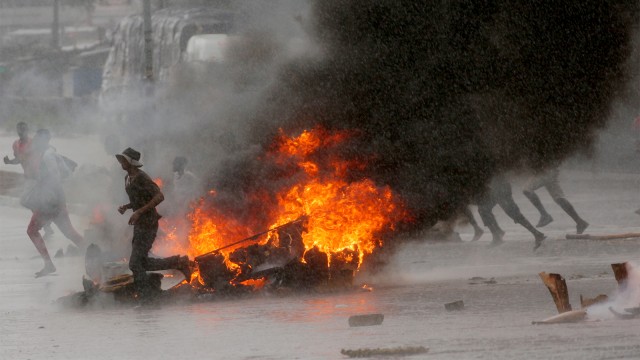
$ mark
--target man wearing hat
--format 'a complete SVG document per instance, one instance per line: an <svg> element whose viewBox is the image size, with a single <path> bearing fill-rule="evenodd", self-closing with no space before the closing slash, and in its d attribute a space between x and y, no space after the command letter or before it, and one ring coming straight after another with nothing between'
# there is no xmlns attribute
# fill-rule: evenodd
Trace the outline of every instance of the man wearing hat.
<svg viewBox="0 0 640 360"><path fill-rule="evenodd" d="M187 281L190 281L192 270L187 256L174 256L166 258L151 258L147 255L151 249L158 230L158 221L161 217L155 207L165 199L160 189L146 173L141 170L140 153L132 148L127 148L120 154L115 155L121 166L128 173L125 177L125 190L129 198L130 202L119 207L118 211L123 214L129 209L134 210L128 223L134 226L131 255L129 261L129 267L133 273L134 280L141 295L148 295L148 278L147 271L174 269L181 271L184 275Z"/></svg>

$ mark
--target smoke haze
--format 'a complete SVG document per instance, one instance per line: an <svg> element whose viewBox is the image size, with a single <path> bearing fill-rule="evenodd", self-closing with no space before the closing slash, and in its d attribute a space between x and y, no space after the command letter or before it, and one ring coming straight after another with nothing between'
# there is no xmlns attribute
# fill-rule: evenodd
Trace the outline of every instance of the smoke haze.
<svg viewBox="0 0 640 360"><path fill-rule="evenodd" d="M611 102L623 88L627 79L625 65L631 50L631 28L637 18L637 3L630 1L607 2L572 2L536 6L526 2L473 2L420 3L397 1L360 2L356 1L317 1L313 5L304 27L324 53L322 58L300 58L285 64L251 122L251 143L266 148L280 127L290 134L321 125L328 129L356 130L360 134L342 154L346 159L367 160L371 166L350 172L351 179L372 178L380 184L388 184L402 195L416 215L419 225L432 225L438 218L447 218L481 192L493 175L504 170L528 167L540 169L557 164L568 155L591 144L596 130L605 124ZM256 182L229 182L223 180L238 176L237 161L216 171L219 190L241 193L263 184ZM244 161L240 171L251 174L261 173L265 165Z"/></svg>
<svg viewBox="0 0 640 360"><path fill-rule="evenodd" d="M206 189L217 189L216 203L238 219L259 214L263 205L246 195L263 191L275 193L296 176L261 158L281 129L291 136L320 125L327 130L344 130L357 135L337 151L344 160L369 165L350 169L348 176L354 182L368 177L380 185L388 185L406 201L416 220L408 229L427 227L449 217L485 191L486 185L495 174L512 169L542 169L557 165L569 155L592 145L596 131L604 126L613 100L626 88L633 27L638 19L636 1L578 1L538 6L525 2L496 1L431 3L399 1L332 1L298 2L284 0L265 4L235 3L238 25L226 51L227 62L212 68L178 71L168 80L169 87L156 94L154 123L138 121L130 145L150 149L147 164L167 167L174 155L189 156L191 167L206 179Z"/></svg>

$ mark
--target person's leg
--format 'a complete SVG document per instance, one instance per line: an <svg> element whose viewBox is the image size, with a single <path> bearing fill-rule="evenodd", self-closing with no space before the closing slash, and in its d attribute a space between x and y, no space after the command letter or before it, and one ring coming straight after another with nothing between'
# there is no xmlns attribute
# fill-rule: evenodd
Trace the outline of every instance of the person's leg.
<svg viewBox="0 0 640 360"><path fill-rule="evenodd" d="M559 184L557 177L555 177L545 185L549 193L555 202L575 221L576 225L576 230L577 234L582 234L589 224L579 216L574 208L570 202L566 198L562 189Z"/></svg>
<svg viewBox="0 0 640 360"><path fill-rule="evenodd" d="M134 276L134 281L138 283L144 293L144 286L148 281L147 271L152 271L174 269L181 271L187 280L190 281L192 271L188 257L174 256L160 259L154 258L149 258L148 254L151 249L158 230L158 225L156 222L155 226L144 227L138 226L134 226L134 232L131 256L129 262L129 266Z"/></svg>
<svg viewBox="0 0 640 360"><path fill-rule="evenodd" d="M530 201L539 212L540 214L540 218L536 226L537 227L543 227L547 225L553 221L553 219L549 213L545 209L536 193L532 191L524 190L523 193Z"/></svg>
<svg viewBox="0 0 640 360"><path fill-rule="evenodd" d="M472 226L474 229L474 235L471 241L477 241L482 236L484 232L483 230L478 224L474 216L469 207L465 207L463 211L469 222Z"/></svg>
<svg viewBox="0 0 640 360"><path fill-rule="evenodd" d="M529 231L534 237L535 241L534 250L538 248L546 237L546 236L535 228L524 216L520 211L518 206L509 192L509 196L505 196L501 197L498 203L500 206L510 218L514 220L514 222L519 224Z"/></svg>
<svg viewBox="0 0 640 360"><path fill-rule="evenodd" d="M485 226L489 228L492 234L493 239L492 242L494 244L501 244L503 241L504 232L499 226L491 209L495 206L495 203L489 199L485 199L479 202L478 207L478 212Z"/></svg>
<svg viewBox="0 0 640 360"><path fill-rule="evenodd" d="M27 229L27 233L32 242L40 254L45 264L43 269L36 273L36 277L42 276L57 271L51 259L43 239L39 232L39 231L48 219L47 216L37 212L34 212L31 219Z"/></svg>
<svg viewBox="0 0 640 360"><path fill-rule="evenodd" d="M54 232L51 226L52 221L49 221L49 222L45 224L43 228L44 232L44 236L42 236L46 239L49 239L54 233Z"/></svg>
<svg viewBox="0 0 640 360"><path fill-rule="evenodd" d="M62 209L53 221L63 234L77 246L80 248L83 248L85 244L84 238L79 234L73 226L70 220L68 212L66 209Z"/></svg>
<svg viewBox="0 0 640 360"><path fill-rule="evenodd" d="M523 193L540 213L540 218L538 223L535 227L543 227L547 225L553 221L553 219L543 206L540 200L535 191L545 185L546 176L537 176L531 178L525 186Z"/></svg>
<svg viewBox="0 0 640 360"><path fill-rule="evenodd" d="M146 274L148 258L148 253L151 248L157 232L157 226L153 227L148 227L134 226L131 255L129 261L129 267L132 272L134 277L134 281L141 283L144 283L147 279L147 274Z"/></svg>

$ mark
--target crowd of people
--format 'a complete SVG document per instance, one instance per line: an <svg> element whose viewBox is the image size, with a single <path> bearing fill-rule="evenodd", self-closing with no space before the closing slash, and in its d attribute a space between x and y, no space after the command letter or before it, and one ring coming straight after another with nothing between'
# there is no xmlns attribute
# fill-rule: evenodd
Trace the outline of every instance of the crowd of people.
<svg viewBox="0 0 640 360"><path fill-rule="evenodd" d="M35 274L36 278L54 273L56 269L49 253L44 239L40 232L45 227L55 224L63 235L70 240L80 250L86 249L87 243L83 237L74 227L69 216L63 182L73 171L76 165L73 161L58 153L54 147L50 145L51 133L46 129L38 129L32 139L29 135L29 129L27 123L21 122L17 125L18 138L13 145L13 158L4 157L4 164L22 165L26 182L19 202L33 213L27 228L27 234L44 261L44 267ZM150 290L147 271L173 269L181 271L187 281L191 279L193 264L187 256L174 256L166 258L149 257L149 253L156 238L161 216L155 208L164 200L164 195L159 187L148 174L142 171L141 153L129 147L114 156L125 174L122 191L127 194L128 202L116 208L121 215L132 209L128 222L133 228L129 265L138 292L143 298ZM198 182L197 177L186 169L187 161L185 157L179 156L174 159L173 168L175 175L173 183L173 198L178 199L192 199ZM174 207L188 207L184 200ZM52 233L52 229L44 232Z"/></svg>
<svg viewBox="0 0 640 360"><path fill-rule="evenodd" d="M56 268L47 249L44 239L52 233L51 223L55 224L63 235L81 250L86 248L86 241L74 227L69 217L63 183L75 167L75 162L57 153L55 148L50 145L51 135L47 129L39 129L33 138L29 138L29 129L27 123L21 122L17 125L18 138L13 145L13 159L4 156L5 164L22 165L26 182L20 203L33 213L27 228L27 234L40 254L44 262L44 267L36 273L36 278L56 272ZM128 222L133 228L129 266L141 294L145 292L144 284L148 282L147 271L175 269L183 273L188 281L191 277L193 264L187 257L178 255L166 258L149 257L149 253L158 233L160 215L156 209L165 199L163 192L147 173L142 170L141 153L130 147L117 154L114 149L120 145L114 137L107 137L105 147L117 160L125 174L123 183L128 203L119 206L117 210L121 215L132 209ZM491 247L502 244L505 233L499 225L493 213L493 207L500 206L513 221L528 230L534 236L534 251L542 244L546 237L539 229L551 223L553 219L542 204L535 190L545 187L554 201L575 221L577 234L583 233L589 224L581 218L566 197L558 181L559 170L554 168L544 173L532 176L524 187L524 195L540 213L540 218L536 226L531 224L522 213L513 198L512 186L504 175L495 177L484 194L474 202L478 207L478 212L483 223L490 231L492 236ZM177 156L172 163L174 173L171 206L166 210L175 213L187 213L190 202L198 195L198 180L194 174L187 170L187 157ZM468 206L463 212L474 229L473 241L480 239L485 231L476 221ZM117 188L109 188L110 192L117 192ZM40 232L44 228L44 238Z"/></svg>

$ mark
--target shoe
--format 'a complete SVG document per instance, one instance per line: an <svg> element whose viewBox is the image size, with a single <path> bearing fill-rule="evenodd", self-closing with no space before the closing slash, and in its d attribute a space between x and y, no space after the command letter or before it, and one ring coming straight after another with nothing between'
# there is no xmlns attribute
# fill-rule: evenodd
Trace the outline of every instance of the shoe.
<svg viewBox="0 0 640 360"><path fill-rule="evenodd" d="M177 270L181 272L184 276L186 281L189 282L191 281L191 277L193 272L193 267L191 262L188 257L189 256L183 256L181 257L180 258L180 264Z"/></svg>
<svg viewBox="0 0 640 360"><path fill-rule="evenodd" d="M549 214L546 214L542 215L536 227L541 228L539 227L543 227L547 225L553 221L553 219Z"/></svg>
<svg viewBox="0 0 640 360"><path fill-rule="evenodd" d="M44 268L39 271L35 273L35 277L37 278L51 274L55 272L56 270L56 268L52 262L50 262L45 264Z"/></svg>
<svg viewBox="0 0 640 360"><path fill-rule="evenodd" d="M586 229L589 225L590 224L585 221L582 221L578 223L577 222L576 229L577 234L582 234Z"/></svg>
<svg viewBox="0 0 640 360"><path fill-rule="evenodd" d="M534 247L533 249L534 251L538 249L542 244L542 243L546 238L546 236L544 235L540 236L537 236L535 239Z"/></svg>

